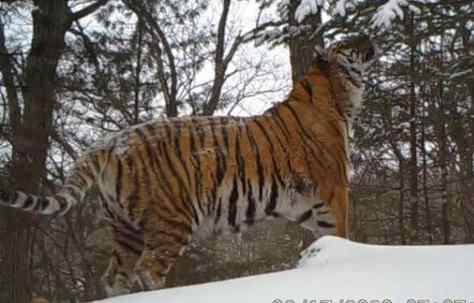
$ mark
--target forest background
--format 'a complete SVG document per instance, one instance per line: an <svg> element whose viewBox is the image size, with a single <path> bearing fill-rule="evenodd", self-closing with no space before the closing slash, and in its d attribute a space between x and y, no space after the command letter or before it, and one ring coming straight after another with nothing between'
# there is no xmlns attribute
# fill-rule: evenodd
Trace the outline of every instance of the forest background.
<svg viewBox="0 0 474 303"><path fill-rule="evenodd" d="M474 243L474 3L470 0L223 0L217 1L141 0L1 0L0 8L0 185L43 194L52 192L63 182L75 158L99 137L154 118L190 115L253 115L284 99L291 87L307 70L313 58L315 45L322 47L344 35L363 32L376 38L384 56L367 74L363 108L354 125L351 160L354 168L351 189L351 239L366 243L393 244L441 244ZM0 208L0 302L28 303L32 294L48 298L52 302L83 302L103 297L99 279L106 266L109 255L109 231L101 219L96 194L62 218L39 218L10 209ZM168 286L177 286L279 270L293 266L300 250L313 240L310 233L290 223L276 219L263 222L239 236L232 235L196 240L168 278Z"/></svg>

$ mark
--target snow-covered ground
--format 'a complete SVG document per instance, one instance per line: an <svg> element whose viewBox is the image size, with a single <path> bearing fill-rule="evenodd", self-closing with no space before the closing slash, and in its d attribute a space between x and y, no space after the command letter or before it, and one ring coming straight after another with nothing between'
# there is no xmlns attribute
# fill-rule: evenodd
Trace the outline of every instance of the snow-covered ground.
<svg viewBox="0 0 474 303"><path fill-rule="evenodd" d="M356 303L396 302L413 303L474 303L474 245L440 246L382 246L361 244L330 236L326 236L318 240L303 252L298 268L285 271L205 284L140 293L96 302L107 303L161 303L194 303L198 302L215 303L241 303L245 302L266 303Z"/></svg>

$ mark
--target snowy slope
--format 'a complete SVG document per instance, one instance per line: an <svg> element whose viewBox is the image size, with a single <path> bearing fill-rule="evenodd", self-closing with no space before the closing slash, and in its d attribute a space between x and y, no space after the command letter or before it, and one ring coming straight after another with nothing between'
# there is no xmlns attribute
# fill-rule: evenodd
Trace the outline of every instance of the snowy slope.
<svg viewBox="0 0 474 303"><path fill-rule="evenodd" d="M160 291L146 292L99 301L103 303L152 303L162 302L171 303L194 303L198 302L215 303L219 302L234 303L250 302L261 303L285 303L362 302L384 302L405 302L409 303L426 302L449 303L460 302L474 303L474 245L444 246L382 246L361 244L330 236L326 236L317 241L304 251L298 268L291 270L187 287L165 289ZM363 299L368 301L358 301Z"/></svg>

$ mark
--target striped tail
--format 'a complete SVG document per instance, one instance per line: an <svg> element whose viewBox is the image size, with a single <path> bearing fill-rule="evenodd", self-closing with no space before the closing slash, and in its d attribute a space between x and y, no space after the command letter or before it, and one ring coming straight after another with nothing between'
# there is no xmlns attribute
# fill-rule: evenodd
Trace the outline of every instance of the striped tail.
<svg viewBox="0 0 474 303"><path fill-rule="evenodd" d="M0 190L0 205L10 207L17 208L26 211L34 212L46 215L63 215L68 212L71 207L82 201L88 191L94 183L94 177L88 170L87 166L80 167L76 167L73 172L59 192L51 196L38 196L20 191L16 191Z"/></svg>

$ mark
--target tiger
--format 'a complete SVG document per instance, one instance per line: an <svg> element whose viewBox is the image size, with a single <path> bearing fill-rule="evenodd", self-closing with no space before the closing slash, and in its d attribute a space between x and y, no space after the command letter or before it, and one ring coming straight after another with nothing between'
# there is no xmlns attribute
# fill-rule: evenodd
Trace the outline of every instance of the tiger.
<svg viewBox="0 0 474 303"><path fill-rule="evenodd" d="M110 224L114 243L110 263L101 280L109 297L126 294L135 289L152 290L164 287L166 275L182 254L192 238L202 230L238 232L264 218L283 217L300 225L318 235L335 234L341 237L347 237L350 167L348 138L354 113L360 108L363 88L363 74L376 58L376 46L366 35L348 36L322 50L312 64L310 71L295 85L285 100L275 104L261 115L247 117L215 116L195 116L153 120L124 130L96 142L77 160L67 180L57 193L49 196L39 196L12 190L0 190L0 205L12 207L45 215L60 216L82 201L92 186L98 189L105 218Z"/></svg>

